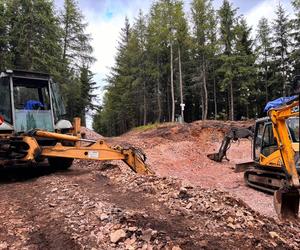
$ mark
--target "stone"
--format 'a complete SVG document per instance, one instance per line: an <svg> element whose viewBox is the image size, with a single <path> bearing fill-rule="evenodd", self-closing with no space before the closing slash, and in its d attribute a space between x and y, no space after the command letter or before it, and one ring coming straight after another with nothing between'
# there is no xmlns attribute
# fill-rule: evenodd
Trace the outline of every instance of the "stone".
<svg viewBox="0 0 300 250"><path fill-rule="evenodd" d="M129 226L128 231L133 232L137 231L138 228L134 226L131 227L130 228Z"/></svg>
<svg viewBox="0 0 300 250"><path fill-rule="evenodd" d="M183 250L178 246L174 246L173 245L172 250Z"/></svg>
<svg viewBox="0 0 300 250"><path fill-rule="evenodd" d="M280 238L278 234L276 232L272 231L270 231L269 234L273 239L276 238Z"/></svg>
<svg viewBox="0 0 300 250"><path fill-rule="evenodd" d="M122 229L118 229L120 230L117 230L111 233L110 235L110 239L112 243L116 243L125 238L126 236L126 232Z"/></svg>
<svg viewBox="0 0 300 250"><path fill-rule="evenodd" d="M100 215L100 220L102 221L108 219L109 217L107 214L103 213Z"/></svg>
<svg viewBox="0 0 300 250"><path fill-rule="evenodd" d="M236 226L231 223L228 223L227 226L233 229L236 229Z"/></svg>
<svg viewBox="0 0 300 250"><path fill-rule="evenodd" d="M151 233L153 233L152 229L146 229L148 230L144 230L142 233L142 239L147 242L150 242L151 238L153 234Z"/></svg>
<svg viewBox="0 0 300 250"><path fill-rule="evenodd" d="M228 217L227 220L229 223L233 223L234 221L235 220L231 217Z"/></svg>
<svg viewBox="0 0 300 250"><path fill-rule="evenodd" d="M186 208L189 209L194 205L192 204L191 202L187 204Z"/></svg>

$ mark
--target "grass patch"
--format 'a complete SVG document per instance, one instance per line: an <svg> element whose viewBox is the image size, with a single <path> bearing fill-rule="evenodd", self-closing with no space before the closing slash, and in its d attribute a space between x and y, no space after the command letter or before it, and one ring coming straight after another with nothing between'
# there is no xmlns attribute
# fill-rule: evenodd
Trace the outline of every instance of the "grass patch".
<svg viewBox="0 0 300 250"><path fill-rule="evenodd" d="M154 124L149 124L133 128L132 130L135 131L141 132L146 131L151 129L155 129L161 124L159 123L152 123Z"/></svg>

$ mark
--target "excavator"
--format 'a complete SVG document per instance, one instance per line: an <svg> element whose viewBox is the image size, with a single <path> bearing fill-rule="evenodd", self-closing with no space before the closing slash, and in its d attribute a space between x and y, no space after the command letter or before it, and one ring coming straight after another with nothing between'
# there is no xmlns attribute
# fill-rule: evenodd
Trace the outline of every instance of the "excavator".
<svg viewBox="0 0 300 250"><path fill-rule="evenodd" d="M217 162L223 162L221 161L225 158L228 162L229 160L226 154L230 147L232 141L236 142L237 141L240 139L244 138L251 139L253 138L253 127L245 128L232 127L225 135L223 139L223 140L218 152L216 153L208 154L207 156L208 158Z"/></svg>
<svg viewBox="0 0 300 250"><path fill-rule="evenodd" d="M127 164L134 172L141 174L153 174L153 172L145 162L146 158L145 154L139 149L132 146L123 147L119 146L110 146L103 139L97 140L93 140L85 139L80 131L80 118L74 118L73 124L64 118L66 114L62 98L59 92L59 86L48 74L18 70L7 70L0 73L0 167L7 167L13 165L34 165L48 160L49 166L59 169L67 169L71 166L74 159L91 160L101 161L108 160L121 160Z"/></svg>
<svg viewBox="0 0 300 250"><path fill-rule="evenodd" d="M281 219L293 219L298 218L299 204L299 191L300 187L299 182L300 163L299 156L299 96L280 98L266 104L265 111L269 116L256 120L254 134L252 134L253 139L252 148L253 161L237 164L236 169L242 166L244 173L244 178L247 185L256 189L268 192L274 193L274 207L277 214ZM227 146L230 140L248 137L251 137L250 130L239 129L235 134L239 135L235 137L226 135L218 153L210 154L207 156L211 159L220 162L225 154L226 157Z"/></svg>

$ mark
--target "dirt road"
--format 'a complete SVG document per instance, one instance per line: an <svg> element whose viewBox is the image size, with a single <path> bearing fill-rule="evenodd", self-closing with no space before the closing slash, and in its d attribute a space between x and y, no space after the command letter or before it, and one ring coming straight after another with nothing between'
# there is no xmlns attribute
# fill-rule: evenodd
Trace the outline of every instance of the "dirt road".
<svg viewBox="0 0 300 250"><path fill-rule="evenodd" d="M171 249L244 249L255 248L300 249L300 223L284 223L259 213L260 206L253 206L254 210L245 203L251 204L243 192L244 189L257 203L264 202L271 206L268 202L263 200L263 194L246 189L238 175L232 173L233 155L229 154L231 161L217 166L206 159L205 153L216 148L221 137L223 127L203 128L204 124L194 124L190 126L165 127L153 130L140 132L132 132L121 137L111 139L115 143L125 141L134 143L144 148L148 155L150 164L159 176L138 176L131 172L123 163L115 162L98 163L77 161L69 171L55 172L45 165L37 168L0 169L0 249ZM236 150L240 154L246 154L247 140L232 146L232 153ZM207 144L208 149L200 148L204 140ZM87 136L98 137L92 133ZM234 198L239 195L242 199ZM205 141L207 135L210 139Z"/></svg>

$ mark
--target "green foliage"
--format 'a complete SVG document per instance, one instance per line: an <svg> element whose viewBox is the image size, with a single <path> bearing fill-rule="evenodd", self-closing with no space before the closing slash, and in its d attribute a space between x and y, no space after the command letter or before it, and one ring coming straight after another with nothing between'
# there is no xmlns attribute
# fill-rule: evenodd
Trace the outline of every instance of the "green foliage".
<svg viewBox="0 0 300 250"><path fill-rule="evenodd" d="M171 44L173 49L174 91L175 97L176 113L180 114L179 67L179 51L182 56L180 61L182 65L183 81L183 92L185 107L185 121L210 118L219 119L230 119L253 118L264 115L262 111L266 102L288 92L288 84L292 79L291 72L299 72L300 68L299 58L300 32L300 0L291 1L295 10L295 18L290 21L280 4L277 8L276 17L271 27L266 19L260 20L257 30L256 44L251 37L251 30L244 17L238 15L238 10L228 0L224 0L218 12L213 9L211 0L192 0L191 5L191 17L190 28L184 13L182 1L172 0L158 0L153 3L147 16L139 14L131 28L127 18L121 34L116 62L108 78L105 96L102 107L98 111L94 118L94 128L101 133L107 135L117 135L137 126L142 130L156 125L146 125L158 122L166 122L171 121L171 108L172 104L170 68Z"/></svg>
<svg viewBox="0 0 300 250"><path fill-rule="evenodd" d="M76 116L80 116L84 122L86 110L93 107L92 102L93 96L91 91L95 88L95 84L92 79L93 75L89 68L94 59L91 55L92 51L89 35L85 33L86 23L84 23L83 17L76 3L72 0L65 0L64 8L61 12L60 16L56 15L52 1L48 0L0 0L0 68L22 69L49 73L54 79L60 83L67 105L68 118L71 119Z"/></svg>

